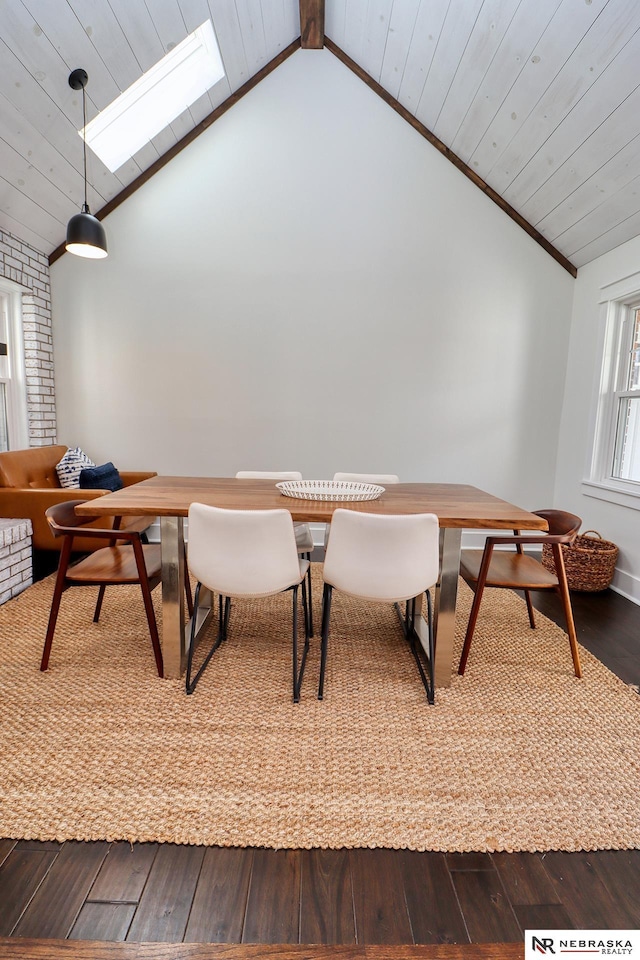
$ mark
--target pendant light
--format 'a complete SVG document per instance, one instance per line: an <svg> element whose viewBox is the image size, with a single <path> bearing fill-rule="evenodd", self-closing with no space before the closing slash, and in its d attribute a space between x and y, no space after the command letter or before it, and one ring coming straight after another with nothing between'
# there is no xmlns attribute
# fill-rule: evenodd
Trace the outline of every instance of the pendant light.
<svg viewBox="0 0 640 960"><path fill-rule="evenodd" d="M66 250L71 253L82 257L95 259L107 257L106 233L100 221L91 214L87 200L87 173L86 142L83 137L84 202L80 212L72 217L69 222L67 228ZM88 75L84 69L80 68L73 71L68 78L69 86L75 90L82 89L83 111L83 131L86 126L86 95L85 88L88 81Z"/></svg>

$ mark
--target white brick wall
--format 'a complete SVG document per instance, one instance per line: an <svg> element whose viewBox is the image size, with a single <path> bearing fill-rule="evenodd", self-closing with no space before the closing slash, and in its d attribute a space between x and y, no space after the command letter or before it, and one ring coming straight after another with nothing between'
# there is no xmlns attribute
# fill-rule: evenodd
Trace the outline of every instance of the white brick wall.
<svg viewBox="0 0 640 960"><path fill-rule="evenodd" d="M12 235L0 229L0 276L20 284L24 289L22 300L29 438L29 446L45 446L56 442L56 417L53 360L49 264L46 256Z"/></svg>
<svg viewBox="0 0 640 960"><path fill-rule="evenodd" d="M32 526L31 521L27 519L0 519L0 604L20 593L32 583L32 561L31 556Z"/></svg>

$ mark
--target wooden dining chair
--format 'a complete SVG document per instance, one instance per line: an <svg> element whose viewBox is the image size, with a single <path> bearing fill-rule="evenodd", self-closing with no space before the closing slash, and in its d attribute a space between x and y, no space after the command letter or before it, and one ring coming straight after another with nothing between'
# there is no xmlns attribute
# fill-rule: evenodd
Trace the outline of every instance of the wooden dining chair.
<svg viewBox="0 0 640 960"><path fill-rule="evenodd" d="M430 588L436 584L439 572L439 522L435 514L391 515L363 513L338 507L333 513L332 532L323 567L324 586L322 616L321 662L318 699L323 700L333 589L358 598L392 604L407 602L407 613L402 623L426 691L428 703L434 704L434 672L435 654L432 610ZM428 649L428 675L423 666L415 627L416 601L425 592L427 601Z"/></svg>
<svg viewBox="0 0 640 960"><path fill-rule="evenodd" d="M187 694L191 695L214 653L227 638L231 598L243 599L268 597L288 590L292 590L292 647L293 701L298 703L309 645L306 585L305 579L309 562L299 557L291 515L287 509L241 510L224 509L195 502L189 508L189 530L188 563L190 572L196 579L195 605L197 609L202 586L219 595L220 614L217 635L197 671L193 674L193 661L195 650L196 617L192 617L185 682ZM305 630L305 640L301 657L298 663L298 590L301 585Z"/></svg>
<svg viewBox="0 0 640 960"><path fill-rule="evenodd" d="M303 522L295 521L294 529L298 554L309 562L307 573L307 593L308 597L307 612L308 620L307 627L310 637L314 634L313 618L311 563L311 555L314 549L313 537L309 525ZM236 479L271 479L275 482L288 481L302 481L302 472L294 471L283 472L273 471L239 471L235 475Z"/></svg>
<svg viewBox="0 0 640 960"><path fill-rule="evenodd" d="M107 586L140 584L158 675L163 677L163 660L151 593L161 579L161 560L160 545L143 543L141 530L119 530L119 517L114 521L114 530L87 526L94 518L76 516L75 507L83 500L70 500L51 506L44 512L53 536L64 538L61 551L40 669L47 670L63 591L74 586L99 586L93 621L98 622ZM84 542L88 537L104 544L93 552L72 563L75 539L81 537ZM194 613L190 586L187 581L185 585L189 614Z"/></svg>
<svg viewBox="0 0 640 960"><path fill-rule="evenodd" d="M555 590L560 597L566 622L575 675L579 679L582 675L580 660L562 549L562 544L572 544L583 521L577 516L563 511L549 509L533 512L548 522L548 533L521 535L517 529L513 535L487 537L484 550L465 550L461 551L460 574L475 592L458 670L459 675L464 673L473 638L485 587L502 588L524 591L530 625L535 629L535 620L530 591L544 591ZM555 574L544 567L540 561L524 552L523 546L535 546L550 544L556 569ZM512 546L514 550L494 550L503 546Z"/></svg>

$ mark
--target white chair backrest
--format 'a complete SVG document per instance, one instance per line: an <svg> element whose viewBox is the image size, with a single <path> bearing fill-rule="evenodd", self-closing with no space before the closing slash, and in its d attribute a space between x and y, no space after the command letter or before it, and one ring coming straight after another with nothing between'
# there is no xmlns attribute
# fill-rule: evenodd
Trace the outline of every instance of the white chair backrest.
<svg viewBox="0 0 640 960"><path fill-rule="evenodd" d="M333 480L338 481L343 481L369 483L381 485L400 483L398 475L384 474L373 474L343 473L339 472L334 474Z"/></svg>
<svg viewBox="0 0 640 960"><path fill-rule="evenodd" d="M229 510L192 502L189 512L188 568L200 583L225 596L266 596L279 592L300 581L300 567L292 519L287 509L260 510Z"/></svg>
<svg viewBox="0 0 640 960"><path fill-rule="evenodd" d="M257 471L238 471L235 476L238 479L272 479L276 481L297 481L302 480L302 473L297 471L281 472Z"/></svg>
<svg viewBox="0 0 640 960"><path fill-rule="evenodd" d="M437 582L439 568L439 519L433 514L399 515L384 515L363 513L338 507L333 514L330 538L324 564L324 578L327 583L351 595L373 600L399 601L418 596Z"/></svg>

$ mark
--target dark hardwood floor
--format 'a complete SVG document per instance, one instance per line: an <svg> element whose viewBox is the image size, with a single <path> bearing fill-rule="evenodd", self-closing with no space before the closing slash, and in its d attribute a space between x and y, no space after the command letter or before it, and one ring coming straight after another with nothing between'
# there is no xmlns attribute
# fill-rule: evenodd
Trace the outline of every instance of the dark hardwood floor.
<svg viewBox="0 0 640 960"><path fill-rule="evenodd" d="M34 941L54 940L245 944L345 944L335 956L367 956L367 945L390 945L389 957L416 956L410 952L398 953L393 945L521 943L526 927L633 929L640 927L640 850L533 854L460 854L418 853L401 850L282 850L191 847L151 844L13 841L0 839L0 938L24 938L25 956L55 956L33 946ZM579 640L627 683L640 684L640 608L611 591L601 594L574 594L573 602ZM537 595L536 606L562 624L560 607L554 596ZM0 940L0 956L21 956L13 951L5 954ZM274 947L263 954L285 956Z"/></svg>
<svg viewBox="0 0 640 960"><path fill-rule="evenodd" d="M288 944L266 945L184 943L174 944L155 942L140 943L109 941L49 940L19 938L0 938L0 959L5 960L522 960L524 946L520 943L485 944L387 945L292 945Z"/></svg>

